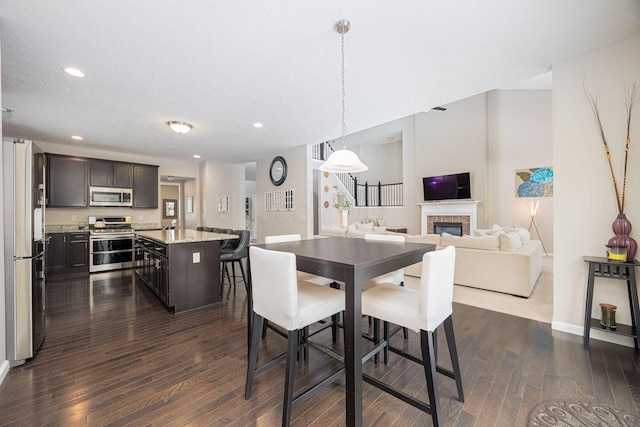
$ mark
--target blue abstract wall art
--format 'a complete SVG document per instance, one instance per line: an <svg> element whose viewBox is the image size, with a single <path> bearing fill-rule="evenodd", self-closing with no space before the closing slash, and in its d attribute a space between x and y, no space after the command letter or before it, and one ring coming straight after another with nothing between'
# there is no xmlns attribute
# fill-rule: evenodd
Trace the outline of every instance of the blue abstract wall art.
<svg viewBox="0 0 640 427"><path fill-rule="evenodd" d="M516 170L516 197L553 197L553 191L554 173L552 167L541 167L539 168L535 168Z"/></svg>

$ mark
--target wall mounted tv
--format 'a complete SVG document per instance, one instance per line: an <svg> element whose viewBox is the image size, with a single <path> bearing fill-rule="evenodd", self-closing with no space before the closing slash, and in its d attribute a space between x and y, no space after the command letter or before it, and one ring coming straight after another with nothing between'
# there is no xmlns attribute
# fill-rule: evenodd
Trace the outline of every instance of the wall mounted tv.
<svg viewBox="0 0 640 427"><path fill-rule="evenodd" d="M457 199L471 199L470 172L454 174L447 175L428 177L423 178L423 185L424 201L430 201Z"/></svg>

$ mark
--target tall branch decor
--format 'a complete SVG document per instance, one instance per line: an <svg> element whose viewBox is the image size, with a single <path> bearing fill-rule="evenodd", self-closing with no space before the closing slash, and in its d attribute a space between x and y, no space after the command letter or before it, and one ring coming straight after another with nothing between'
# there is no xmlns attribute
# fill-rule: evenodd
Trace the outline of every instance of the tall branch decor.
<svg viewBox="0 0 640 427"><path fill-rule="evenodd" d="M631 224L624 214L625 204L629 150L631 143L630 131L634 105L639 101L640 86L635 82L625 84L625 104L627 116L626 119L626 135L624 165L621 191L611 160L611 154L601 119L598 102L598 98L584 90L588 101L594 116L594 120L602 141L606 157L611 175L615 193L618 211L618 216L612 226L615 236L610 239L608 243L611 246L627 246L627 258L633 260L637 251L637 242L629 236L631 229Z"/></svg>

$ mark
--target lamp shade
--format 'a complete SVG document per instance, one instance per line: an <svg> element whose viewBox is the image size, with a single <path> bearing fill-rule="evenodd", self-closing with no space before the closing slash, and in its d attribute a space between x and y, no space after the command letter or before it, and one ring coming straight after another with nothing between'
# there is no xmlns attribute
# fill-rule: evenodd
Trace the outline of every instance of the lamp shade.
<svg viewBox="0 0 640 427"><path fill-rule="evenodd" d="M324 164L323 164L318 168L323 171L338 173L354 172L363 172L369 169L367 166L363 164L355 153L345 148L342 148L332 153Z"/></svg>

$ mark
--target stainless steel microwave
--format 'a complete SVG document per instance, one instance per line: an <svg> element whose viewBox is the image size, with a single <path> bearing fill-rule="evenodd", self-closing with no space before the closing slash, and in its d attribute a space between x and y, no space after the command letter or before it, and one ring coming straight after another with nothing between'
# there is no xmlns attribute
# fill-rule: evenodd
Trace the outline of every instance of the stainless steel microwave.
<svg viewBox="0 0 640 427"><path fill-rule="evenodd" d="M132 189L120 188L98 187L90 187L90 206L126 207L132 207Z"/></svg>

